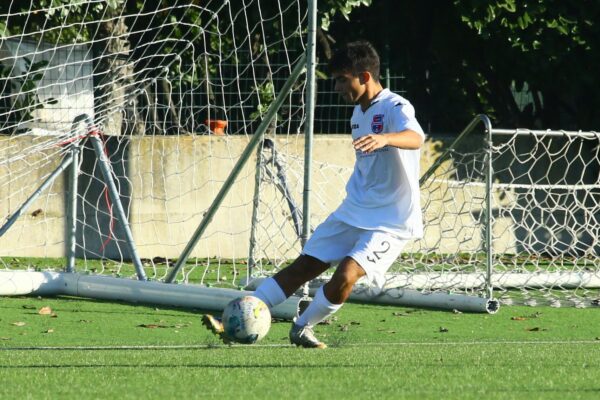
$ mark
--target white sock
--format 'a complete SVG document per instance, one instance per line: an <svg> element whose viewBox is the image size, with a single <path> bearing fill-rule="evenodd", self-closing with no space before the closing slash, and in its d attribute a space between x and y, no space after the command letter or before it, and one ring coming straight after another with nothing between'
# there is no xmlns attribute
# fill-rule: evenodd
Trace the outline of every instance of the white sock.
<svg viewBox="0 0 600 400"><path fill-rule="evenodd" d="M295 324L299 326L307 326L311 327L317 324L336 312L344 304L333 304L325 297L323 287L322 285L318 290L313 300L296 321Z"/></svg>
<svg viewBox="0 0 600 400"><path fill-rule="evenodd" d="M262 300L270 309L285 301L287 297L277 282L271 277L269 277L262 282L255 291L253 295L258 298Z"/></svg>

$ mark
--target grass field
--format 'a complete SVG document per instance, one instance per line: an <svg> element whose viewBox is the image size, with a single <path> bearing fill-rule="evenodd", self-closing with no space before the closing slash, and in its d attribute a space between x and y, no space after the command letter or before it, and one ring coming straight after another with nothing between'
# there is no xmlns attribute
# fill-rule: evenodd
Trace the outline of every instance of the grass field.
<svg viewBox="0 0 600 400"><path fill-rule="evenodd" d="M497 315L469 314L348 303L331 324L318 326L316 332L331 346L324 351L295 348L287 343L288 322L274 322L268 337L259 344L251 346L224 346L202 328L199 317L201 312L70 298L3 298L0 302L0 399L139 398L222 398L227 399L306 398L325 399L338 398L477 399L600 399L600 314L597 309L503 307ZM49 307L47 316L38 314L43 307Z"/></svg>

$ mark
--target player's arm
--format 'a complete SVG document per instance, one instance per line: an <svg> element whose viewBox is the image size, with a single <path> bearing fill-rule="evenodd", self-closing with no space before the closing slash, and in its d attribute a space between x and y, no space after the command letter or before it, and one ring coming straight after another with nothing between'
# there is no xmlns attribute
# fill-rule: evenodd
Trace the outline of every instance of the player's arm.
<svg viewBox="0 0 600 400"><path fill-rule="evenodd" d="M370 153L378 149L388 146L396 147L401 149L414 150L419 149L422 145L424 141L424 136L418 133L418 132L408 129L402 131L382 134L372 134L363 136L353 141L353 145L355 149L366 153Z"/></svg>

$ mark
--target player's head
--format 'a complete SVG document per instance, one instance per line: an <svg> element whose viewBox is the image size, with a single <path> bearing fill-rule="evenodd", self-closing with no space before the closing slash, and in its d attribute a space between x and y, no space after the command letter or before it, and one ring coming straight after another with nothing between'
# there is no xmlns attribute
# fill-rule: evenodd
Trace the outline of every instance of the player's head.
<svg viewBox="0 0 600 400"><path fill-rule="evenodd" d="M348 43L335 51L329 63L329 69L331 73L339 73L348 72L357 76L362 73L368 72L375 81L379 81L380 71L380 60L377 52L370 42L362 40Z"/></svg>
<svg viewBox="0 0 600 400"><path fill-rule="evenodd" d="M335 51L329 63L329 69L335 81L335 90L342 95L345 100L354 103L366 92L366 86L374 83L379 84L380 68L380 64L379 57L376 50L369 42L362 40L348 43Z"/></svg>

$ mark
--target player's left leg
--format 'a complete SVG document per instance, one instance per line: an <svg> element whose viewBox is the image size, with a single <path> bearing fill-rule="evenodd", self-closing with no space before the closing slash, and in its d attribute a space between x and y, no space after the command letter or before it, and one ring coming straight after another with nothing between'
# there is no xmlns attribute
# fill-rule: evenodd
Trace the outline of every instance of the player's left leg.
<svg viewBox="0 0 600 400"><path fill-rule="evenodd" d="M298 289L302 284L313 279L328 269L331 263L340 260L350 251L358 236L354 228L338 220L334 216L330 216L326 221L319 225L303 249L303 253L290 265L273 276L263 280L253 294L265 303L271 309L284 301ZM215 334L224 338L222 322L212 315L207 314L202 317L202 323Z"/></svg>
<svg viewBox="0 0 600 400"><path fill-rule="evenodd" d="M347 257L339 264L330 281L318 289L316 294L313 300L305 311L295 322L290 331L290 341L294 344L305 347L314 348L324 348L327 346L315 337L313 332L312 327L333 314L342 306L349 296L356 281L366 274L364 270L352 257Z"/></svg>
<svg viewBox="0 0 600 400"><path fill-rule="evenodd" d="M305 347L324 348L325 344L315 338L312 327L336 312L348 298L355 283L362 277L366 275L367 279L380 288L385 282L385 274L391 265L397 258L407 241L385 232L360 230L355 246L347 257L339 265L330 281L318 290L312 302L302 315L296 320L290 332L290 339L292 343Z"/></svg>
<svg viewBox="0 0 600 400"><path fill-rule="evenodd" d="M357 239L356 229L338 220L335 216L331 215L321 224L317 228L303 248L302 254L290 265L280 271L272 277L265 279L256 290L254 295L262 300L271 308L279 304L294 293L306 282L315 278L327 270L331 264L343 259L353 247Z"/></svg>

